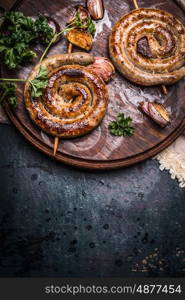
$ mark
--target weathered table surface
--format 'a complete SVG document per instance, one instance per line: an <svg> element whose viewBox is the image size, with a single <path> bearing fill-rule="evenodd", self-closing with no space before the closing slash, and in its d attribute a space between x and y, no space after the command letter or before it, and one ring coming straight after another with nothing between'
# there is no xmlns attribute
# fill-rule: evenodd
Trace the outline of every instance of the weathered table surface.
<svg viewBox="0 0 185 300"><path fill-rule="evenodd" d="M1 0L0 2L0 6L5 9L7 10L11 8L12 6L16 1L14 0L7 0L3 1Z"/></svg>
<svg viewBox="0 0 185 300"><path fill-rule="evenodd" d="M184 252L185 218L184 202L185 198L185 190L179 189L177 182L171 180L168 172L160 172L156 161L150 160L127 169L110 172L93 173L76 170L53 161L32 148L14 128L8 125L0 125L0 132L0 228L0 276L26 276L89 277L163 276L184 276L185 272Z"/></svg>
<svg viewBox="0 0 185 300"><path fill-rule="evenodd" d="M0 125L0 192L0 276L55 276L59 277L110 276L184 276L185 270L184 238L185 234L185 190L180 189L176 181L172 181L168 173L159 171L157 161L151 160L126 169L116 171L96 173L86 172L71 168L55 162L32 148L16 130L8 125ZM158 265L162 259L161 271ZM183 252L178 254L179 249Z"/></svg>

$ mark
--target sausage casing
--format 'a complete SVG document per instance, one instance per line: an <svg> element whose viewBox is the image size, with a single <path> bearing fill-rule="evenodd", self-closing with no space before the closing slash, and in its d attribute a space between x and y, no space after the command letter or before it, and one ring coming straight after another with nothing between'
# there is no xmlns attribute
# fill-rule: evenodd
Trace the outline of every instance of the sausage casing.
<svg viewBox="0 0 185 300"><path fill-rule="evenodd" d="M133 11L121 18L114 26L110 36L109 45L110 55L117 69L128 79L137 84L148 86L160 84L164 84L166 85L175 83L185 75L185 67L183 66L185 62L185 28L183 24L172 15L167 12L156 9L142 8ZM146 39L149 47L149 51L139 51L141 39Z"/></svg>
<svg viewBox="0 0 185 300"><path fill-rule="evenodd" d="M33 122L43 130L49 134L65 138L77 137L86 134L98 126L105 115L108 103L108 91L106 85L100 77L95 74L92 70L89 70L84 66L94 62L94 58L92 55L85 53L75 53L71 54L64 54L52 56L40 63L47 68L49 72L49 77L48 84L41 97L33 99L31 95L31 91L29 82L26 83L24 95L26 107ZM28 79L29 80L33 80L39 72L40 64L38 64L32 71Z"/></svg>

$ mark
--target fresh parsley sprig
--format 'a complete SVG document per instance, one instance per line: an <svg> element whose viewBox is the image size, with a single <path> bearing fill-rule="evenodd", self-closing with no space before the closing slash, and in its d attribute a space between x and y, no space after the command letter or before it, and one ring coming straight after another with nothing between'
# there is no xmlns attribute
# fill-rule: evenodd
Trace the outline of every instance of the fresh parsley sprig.
<svg viewBox="0 0 185 300"><path fill-rule="evenodd" d="M86 21L82 21L79 13L76 14L74 21L58 33L54 34L45 17L41 16L35 21L32 20L32 18L24 16L24 14L20 12L9 12L4 14L4 19L8 21L10 24L8 28L9 35L0 33L0 56L4 64L11 69L15 69L17 66L25 61L36 57L36 53L29 48L32 41L37 38L41 38L42 42L43 42L48 44L39 61L41 63L45 57L50 48L62 34L71 30L77 28L89 31L93 36L96 30L95 25L92 20L91 17L87 17ZM41 65L38 75L32 80L18 79L0 78L0 105L6 101L16 109L17 104L16 93L16 84L10 82L29 82L31 87L31 95L33 98L37 98L41 96L48 83L48 71L45 66Z"/></svg>
<svg viewBox="0 0 185 300"><path fill-rule="evenodd" d="M94 36L94 35L96 32L96 27L91 18L89 16L87 19L86 25L89 32Z"/></svg>
<svg viewBox="0 0 185 300"><path fill-rule="evenodd" d="M124 113L121 113L117 115L116 121L112 121L109 125L109 131L112 135L117 136L132 136L134 133L134 127L132 127L132 118L128 117L125 117Z"/></svg>
<svg viewBox="0 0 185 300"><path fill-rule="evenodd" d="M46 88L46 87L48 83L48 71L46 67L42 65L41 64L38 75L32 80L18 79L16 79L0 78L0 92L1 90L0 99L0 104L4 104L6 100L13 108L17 108L16 88L16 84L10 82L29 82L31 89L31 95L33 98L37 98L41 96L42 96L44 88Z"/></svg>
<svg viewBox="0 0 185 300"><path fill-rule="evenodd" d="M55 43L58 38L64 33L68 32L73 29L77 29L76 28L85 30L89 31L92 35L94 35L96 31L96 29L95 25L92 20L91 17L86 17L88 18L84 21L81 20L80 14L81 13L77 12L74 20L69 24L62 30L60 32L55 34L49 43L42 55L39 62L41 63L45 57L46 55L53 43Z"/></svg>
<svg viewBox="0 0 185 300"><path fill-rule="evenodd" d="M53 43L57 42L56 41L62 34L71 30L75 28L73 27L72 29L70 26L66 26L65 28L58 33L56 33L53 37L44 51L39 61L41 63L45 57L46 55Z"/></svg>
<svg viewBox="0 0 185 300"><path fill-rule="evenodd" d="M93 35L95 34L96 30L95 24L93 22L90 16L89 16L84 20L81 19L79 11L78 13L77 11L74 21L72 21L70 25L73 27L86 30Z"/></svg>
<svg viewBox="0 0 185 300"><path fill-rule="evenodd" d="M16 91L16 85L12 83L0 83L0 104L2 105L6 101L14 108L18 107L17 106Z"/></svg>
<svg viewBox="0 0 185 300"><path fill-rule="evenodd" d="M33 98L37 98L43 95L43 90L47 87L48 83L48 71L46 67L42 65L41 64L40 69L38 75L32 80L28 82L31 84L32 91L31 94Z"/></svg>
<svg viewBox="0 0 185 300"><path fill-rule="evenodd" d="M39 16L35 21L30 17L25 16L23 13L11 11L3 14L4 23L3 28L7 27L0 32L0 55L1 63L5 64L9 69L15 69L19 65L32 59L37 56L35 51L32 50L31 47L33 41L38 41L44 44L48 44L50 42L54 35L53 29L49 25L47 19L43 16Z"/></svg>

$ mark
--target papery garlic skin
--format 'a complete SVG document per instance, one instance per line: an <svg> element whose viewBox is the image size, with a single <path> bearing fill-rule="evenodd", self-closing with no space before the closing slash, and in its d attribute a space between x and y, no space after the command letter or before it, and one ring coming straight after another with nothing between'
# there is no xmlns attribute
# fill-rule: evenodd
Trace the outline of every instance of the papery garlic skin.
<svg viewBox="0 0 185 300"><path fill-rule="evenodd" d="M163 128L170 124L170 118L166 109L162 104L157 103L145 102L141 102L139 105L139 106L143 112L147 114L150 118Z"/></svg>
<svg viewBox="0 0 185 300"><path fill-rule="evenodd" d="M95 57L95 62L91 65L88 66L88 69L90 69L94 72L100 77L107 83L108 82L112 79L114 78L115 74L115 69L111 62L106 58L104 57Z"/></svg>
<svg viewBox="0 0 185 300"><path fill-rule="evenodd" d="M103 19L104 15L104 7L103 0L87 0L87 8L91 16L94 20L99 20Z"/></svg>

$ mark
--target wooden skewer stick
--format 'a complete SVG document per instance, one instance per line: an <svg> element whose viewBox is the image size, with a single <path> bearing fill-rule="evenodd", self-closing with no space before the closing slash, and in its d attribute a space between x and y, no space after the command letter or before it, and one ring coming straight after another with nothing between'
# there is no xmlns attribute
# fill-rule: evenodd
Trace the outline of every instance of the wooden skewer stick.
<svg viewBox="0 0 185 300"><path fill-rule="evenodd" d="M54 140L53 155L55 156L57 152L59 144L59 137L55 137ZM69 42L68 49L67 53L72 53L73 49L73 45L70 43Z"/></svg>
<svg viewBox="0 0 185 300"><path fill-rule="evenodd" d="M59 141L59 137L55 137L54 140L53 154L55 156L58 149Z"/></svg>
<svg viewBox="0 0 185 300"><path fill-rule="evenodd" d="M163 94L167 95L168 93L167 89L165 85L163 85L161 86ZM137 1L138 0L132 0L135 8L136 9L140 8L139 7Z"/></svg>
<svg viewBox="0 0 185 300"><path fill-rule="evenodd" d="M163 94L166 95L168 94L168 91L165 85L163 85L161 86Z"/></svg>
<svg viewBox="0 0 185 300"><path fill-rule="evenodd" d="M135 9L138 9L139 7L137 1L138 0L133 0L133 3L135 7Z"/></svg>
<svg viewBox="0 0 185 300"><path fill-rule="evenodd" d="M68 53L72 53L73 49L73 47L72 43L69 43L68 48L67 54Z"/></svg>

